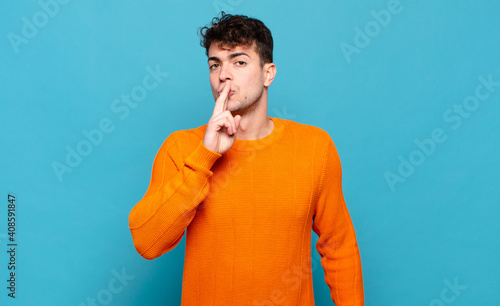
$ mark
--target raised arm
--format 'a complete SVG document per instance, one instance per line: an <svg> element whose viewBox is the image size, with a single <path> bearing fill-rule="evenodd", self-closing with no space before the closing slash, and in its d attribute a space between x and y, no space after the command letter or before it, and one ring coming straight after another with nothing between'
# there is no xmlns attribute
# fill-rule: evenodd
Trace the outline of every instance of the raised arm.
<svg viewBox="0 0 500 306"><path fill-rule="evenodd" d="M209 190L209 177L214 173L210 171L213 164L221 155L204 147L201 140L195 150L188 157L183 157L180 148L181 144L177 138L176 133L172 133L164 142L154 160L150 185L142 199L134 206L129 215L129 224L135 247L139 254L147 259L153 259L173 249L179 242L184 234L186 229L196 214L196 210L200 202L206 197Z"/></svg>
<svg viewBox="0 0 500 306"><path fill-rule="evenodd" d="M204 138L189 156L183 157L181 148L182 142L178 138L176 133L171 134L165 141L156 156L153 166L151 181L147 191L142 200L137 203L130 213L129 218L129 225L136 249L140 255L147 259L153 259L173 249L179 242L184 234L186 229L196 214L196 210L200 202L205 199L209 191L209 178L213 173L210 169L217 159L233 145L241 116L237 115L234 118L226 108L230 89L230 80L223 84L214 106L214 110L206 128Z"/></svg>

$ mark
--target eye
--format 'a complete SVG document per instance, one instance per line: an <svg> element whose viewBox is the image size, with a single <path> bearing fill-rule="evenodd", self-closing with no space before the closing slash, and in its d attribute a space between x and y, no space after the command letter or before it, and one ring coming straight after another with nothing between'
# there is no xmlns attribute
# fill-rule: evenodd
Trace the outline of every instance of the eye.
<svg viewBox="0 0 500 306"><path fill-rule="evenodd" d="M209 69L212 70L213 70L219 67L219 64L215 63L210 65L209 64Z"/></svg>
<svg viewBox="0 0 500 306"><path fill-rule="evenodd" d="M241 61L237 61L236 64L238 66L244 66L246 63L247 62Z"/></svg>

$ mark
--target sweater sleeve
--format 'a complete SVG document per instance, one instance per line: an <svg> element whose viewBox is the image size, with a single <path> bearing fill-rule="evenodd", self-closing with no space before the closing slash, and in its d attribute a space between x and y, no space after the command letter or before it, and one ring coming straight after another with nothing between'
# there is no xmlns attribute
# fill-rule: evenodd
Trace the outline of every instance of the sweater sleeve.
<svg viewBox="0 0 500 306"><path fill-rule="evenodd" d="M129 215L129 224L135 248L140 255L147 259L154 259L173 249L180 241L184 234L187 227L195 216L199 203L205 199L209 190L209 179L213 174L211 167L221 155L206 148L201 140L196 148L186 157L182 155L181 144L177 138L176 133L172 133L164 142L154 159L150 184L143 198L134 206Z"/></svg>
<svg viewBox="0 0 500 306"><path fill-rule="evenodd" d="M342 178L340 158L331 138L325 153L322 177L320 183L319 197L315 209L313 220L313 230L319 237L316 248L321 257L321 263L325 273L325 280L330 289L331 297L336 306L355 306L364 305L364 300L361 261L353 225L343 197L341 182Z"/></svg>

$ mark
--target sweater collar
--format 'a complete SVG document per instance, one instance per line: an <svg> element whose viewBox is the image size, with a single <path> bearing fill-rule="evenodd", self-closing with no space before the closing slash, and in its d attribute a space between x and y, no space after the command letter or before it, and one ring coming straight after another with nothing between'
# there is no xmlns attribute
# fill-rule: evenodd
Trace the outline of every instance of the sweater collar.
<svg viewBox="0 0 500 306"><path fill-rule="evenodd" d="M254 140L245 140L235 139L235 140L230 150L243 151L257 151L261 150L265 148L276 141L284 135L285 125L282 119L271 117L267 117L272 120L274 124L274 128L270 134L262 138Z"/></svg>

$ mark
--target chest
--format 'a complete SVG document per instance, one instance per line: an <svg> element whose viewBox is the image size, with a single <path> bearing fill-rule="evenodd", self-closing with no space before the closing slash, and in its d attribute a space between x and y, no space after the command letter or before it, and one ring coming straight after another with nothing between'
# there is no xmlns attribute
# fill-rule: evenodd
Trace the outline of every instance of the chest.
<svg viewBox="0 0 500 306"><path fill-rule="evenodd" d="M240 152L237 156L229 154L220 158L211 169L213 174L209 180L210 188L209 194L199 207L197 213L197 218L205 218L222 226L227 223L247 223L255 227L258 223L265 224L283 225L289 228L290 224L302 224L309 218L315 198L315 190L320 174L317 162L307 156L297 156L291 155L287 157L274 156L272 152L257 153L253 152Z"/></svg>

